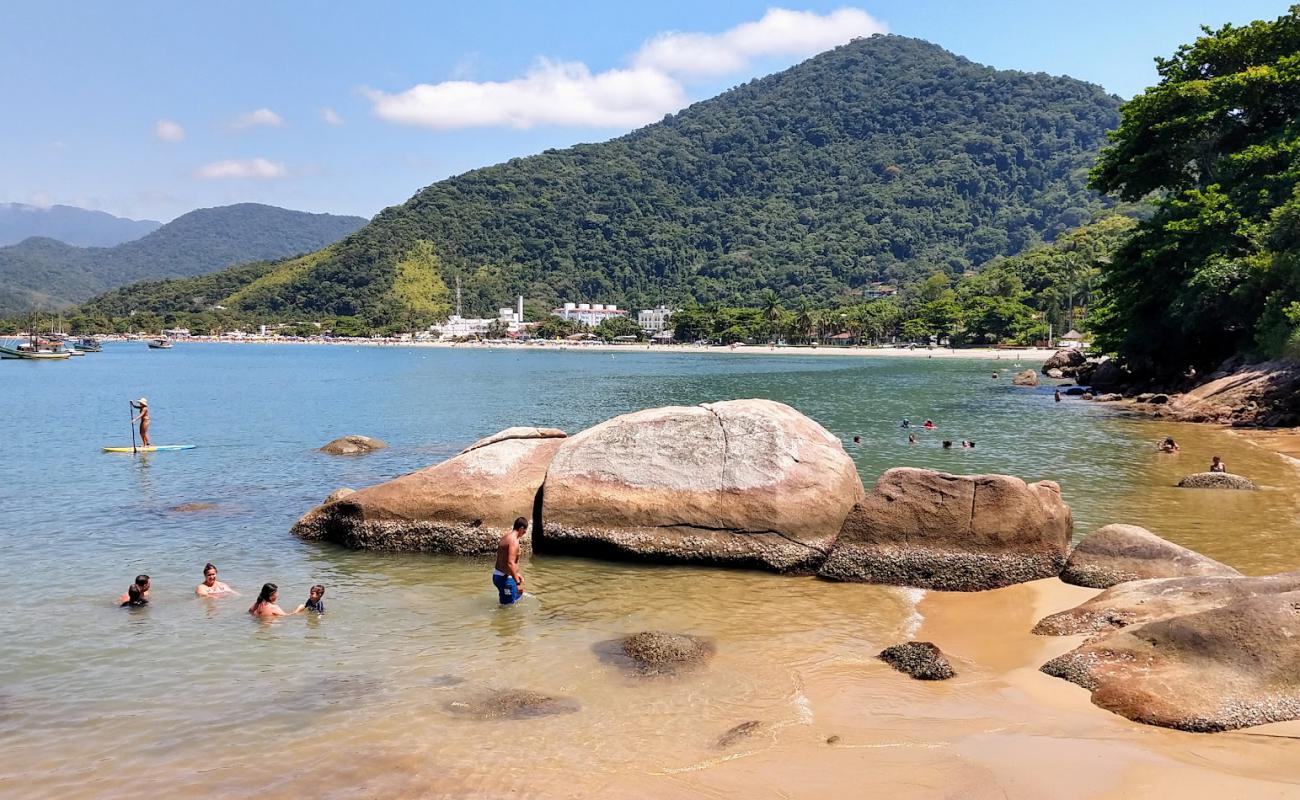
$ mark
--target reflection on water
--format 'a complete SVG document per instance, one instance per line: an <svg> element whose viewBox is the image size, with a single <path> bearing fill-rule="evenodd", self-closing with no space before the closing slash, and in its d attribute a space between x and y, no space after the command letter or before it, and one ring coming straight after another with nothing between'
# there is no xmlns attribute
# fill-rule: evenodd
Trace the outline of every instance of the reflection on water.
<svg viewBox="0 0 1300 800"><path fill-rule="evenodd" d="M845 746L945 742L916 715L937 689L882 677L874 653L913 634L920 592L751 573L540 558L525 565L533 595L513 609L497 607L488 563L427 556L357 553L296 541L286 533L295 517L338 486L364 486L441 459L478 437L513 424L553 425L573 432L615 414L647 406L762 396L793 404L846 440L859 433L865 445L848 449L868 484L888 466L915 465L960 472L997 471L1060 481L1081 533L1110 521L1133 522L1252 573L1295 567L1300 555L1295 468L1275 455L1214 429L1116 417L1109 409L992 382L987 363L890 360L431 351L348 348L183 346L163 353L123 344L62 367L5 362L0 377L24 406L59 411L23 418L0 464L0 580L9 590L10 609L0 626L0 787L27 786L29 796L247 795L278 788L292 795L399 797L422 794L584 794L606 787L653 797L635 776L673 776L668 786L698 791L700 770L722 776L735 759L804 741L823 747L841 718L878 714L879 737L845 741ZM598 660L593 646L644 629L712 637L718 652L707 669L674 680L637 680ZM514 689L575 700L579 711L527 719L465 719L448 707ZM152 400L156 441L199 443L199 450L131 457L102 455L97 448L127 440L120 400L144 393ZM328 614L258 623L245 613L259 586L277 581L283 608L296 608L313 582L326 584ZM1217 455L1265 487L1262 492L1234 494L1173 489L1171 484ZM377 436L393 447L362 458L328 458L312 449L347 432ZM205 602L192 594L207 560L244 596ZM955 685L942 691L973 721L990 715L989 689ZM153 576L152 605L128 612L111 602L140 571ZM964 673L983 680L1012 667L991 650L969 654ZM911 447L897 424L903 417L939 423ZM762 729L721 754L718 738L752 720ZM1177 457L1157 454L1152 443L1170 433L1183 445ZM187 514L168 510L190 501L216 504L213 510ZM941 450L943 439L976 439L976 450ZM852 704L838 694L847 681L858 687Z"/></svg>

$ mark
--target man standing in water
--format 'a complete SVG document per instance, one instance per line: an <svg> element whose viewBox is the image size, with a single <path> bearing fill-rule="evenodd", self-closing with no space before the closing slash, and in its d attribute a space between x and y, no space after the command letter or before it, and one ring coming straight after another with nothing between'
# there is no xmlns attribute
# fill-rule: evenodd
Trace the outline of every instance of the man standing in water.
<svg viewBox="0 0 1300 800"><path fill-rule="evenodd" d="M138 409L140 413L131 421L134 423L139 422L139 433L144 447L150 447L151 445L148 434L149 426L150 422L147 398L142 397L137 401L131 401L132 407Z"/></svg>
<svg viewBox="0 0 1300 800"><path fill-rule="evenodd" d="M523 595L523 579L518 568L518 562L520 551L520 542L527 532L527 520L523 517L519 517L514 521L513 529L504 535L499 543L492 580L499 593L499 601L501 605L512 605Z"/></svg>

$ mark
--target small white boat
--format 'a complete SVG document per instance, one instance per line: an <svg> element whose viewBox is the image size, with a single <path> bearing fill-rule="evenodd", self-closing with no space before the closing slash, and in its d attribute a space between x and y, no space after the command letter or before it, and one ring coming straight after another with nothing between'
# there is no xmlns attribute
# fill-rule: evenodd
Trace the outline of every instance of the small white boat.
<svg viewBox="0 0 1300 800"><path fill-rule="evenodd" d="M169 349L173 346L170 340L163 338L149 340L147 344L150 349Z"/></svg>

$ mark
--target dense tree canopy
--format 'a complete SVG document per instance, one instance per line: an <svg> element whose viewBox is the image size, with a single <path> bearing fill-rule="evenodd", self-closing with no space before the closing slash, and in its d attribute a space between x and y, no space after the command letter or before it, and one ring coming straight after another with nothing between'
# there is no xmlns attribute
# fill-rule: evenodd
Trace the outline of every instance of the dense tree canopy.
<svg viewBox="0 0 1300 800"><path fill-rule="evenodd" d="M1167 59L1158 59L1160 83L1122 106L1123 121L1092 173L1096 188L1132 200L1153 194L1157 197L1157 212L1139 227L1103 269L1104 300L1094 317L1102 345L1129 357L1137 368L1208 368L1232 354L1251 350L1270 356L1300 344L1295 333L1300 322L1300 68L1300 5L1276 20L1211 30Z"/></svg>

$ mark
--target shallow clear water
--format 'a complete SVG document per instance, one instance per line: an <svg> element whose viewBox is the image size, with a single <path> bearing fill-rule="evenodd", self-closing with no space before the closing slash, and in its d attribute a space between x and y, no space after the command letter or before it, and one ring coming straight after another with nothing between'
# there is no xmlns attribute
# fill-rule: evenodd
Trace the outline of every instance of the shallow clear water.
<svg viewBox="0 0 1300 800"><path fill-rule="evenodd" d="M1283 459L1219 430L1120 417L1108 408L1009 386L1005 362L817 357L184 344L165 352L127 343L64 364L0 363L0 395L11 420L0 468L0 576L10 607L0 621L0 794L89 797L219 792L236 795L277 788L329 796L572 790L574 769L592 777L673 772L719 759L713 740L736 723L759 718L774 731L807 723L801 676L861 664L916 625L915 592L751 573L537 558L524 566L535 595L517 609L498 610L484 564L429 556L355 553L290 537L291 522L338 486L363 486L436 462L477 438L513 424L548 425L574 431L622 412L659 405L762 396L791 404L843 438L867 485L888 466L915 465L957 472L1001 472L1060 481L1080 535L1106 522L1136 522L1251 573L1295 568L1300 559L1296 469ZM645 682L621 674L595 657L598 642L651 627L715 637L719 654L709 669L688 679ZM450 705L502 688L524 688L576 699L578 713L522 721L466 721ZM316 581L327 585L327 616L254 623L244 611L265 580L281 585L281 605L293 609ZM101 445L130 445L128 397L149 396L155 443L198 443L196 451L138 456L101 454ZM1235 494L1172 489L1178 476L1203 469L1213 453L1266 486L1264 492ZM360 458L325 457L312 449L348 432L384 438L391 448ZM192 595L206 560L244 596L205 602ZM152 606L127 612L111 602L139 571L153 575ZM939 424L911 447L897 424L902 417ZM1177 457L1155 454L1152 442L1169 431L1184 445ZM942 438L976 440L976 450L941 450ZM199 513L169 510L191 501L215 504ZM905 707L916 688L895 689L890 701Z"/></svg>

